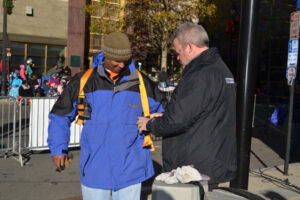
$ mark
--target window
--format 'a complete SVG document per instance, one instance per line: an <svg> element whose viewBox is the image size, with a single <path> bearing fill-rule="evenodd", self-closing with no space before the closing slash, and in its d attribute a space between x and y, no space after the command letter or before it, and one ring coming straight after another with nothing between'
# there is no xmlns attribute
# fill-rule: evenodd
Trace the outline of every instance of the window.
<svg viewBox="0 0 300 200"><path fill-rule="evenodd" d="M21 43L11 43L10 48L11 46L11 50L12 56L8 59L10 59L10 67L13 68L19 68L20 63L21 64L24 64L25 60L25 45ZM10 71L12 71L11 69Z"/></svg>
<svg viewBox="0 0 300 200"><path fill-rule="evenodd" d="M28 47L27 51L28 57L37 56L44 56L45 54L45 45L39 45L33 44L29 44Z"/></svg>
<svg viewBox="0 0 300 200"><path fill-rule="evenodd" d="M13 55L24 55L25 51L25 45L21 43L11 43L11 51Z"/></svg>
<svg viewBox="0 0 300 200"><path fill-rule="evenodd" d="M33 64L34 63L36 67L41 68L45 67L44 66L45 61L45 57L43 56L44 57L40 56L27 56L29 57L33 60Z"/></svg>
<svg viewBox="0 0 300 200"><path fill-rule="evenodd" d="M28 44L27 49L27 58L31 58L35 66L36 67L32 68L33 72L33 74L39 74L42 69L44 69L45 61L45 45L33 44Z"/></svg>
<svg viewBox="0 0 300 200"><path fill-rule="evenodd" d="M101 44L103 40L103 36L108 33L115 31L118 29L118 24L120 17L120 12L122 12L121 7L121 0L103 0L105 1L97 0L92 0L90 4L97 5L104 5L104 7L99 6L101 7L99 9L95 9L91 16L90 22L91 24L90 29L91 27L90 38L90 45L89 50L92 54L93 53L100 50L101 48ZM105 3L103 4L100 3Z"/></svg>
<svg viewBox="0 0 300 200"><path fill-rule="evenodd" d="M65 62L64 57L64 47L62 46L52 46L48 45L47 58L47 69L51 69L53 65L53 64L57 64L59 68L61 68L63 67Z"/></svg>
<svg viewBox="0 0 300 200"><path fill-rule="evenodd" d="M56 56L54 57L64 56L64 47L58 46L50 46L49 44L48 49L47 55L50 56Z"/></svg>
<svg viewBox="0 0 300 200"><path fill-rule="evenodd" d="M16 70L14 69L19 69L19 65L22 64L24 64L24 55L25 51L24 44L20 43L11 43L10 45L12 56L8 58L10 66L9 64L9 71L12 72ZM2 42L0 45L0 53L2 59Z"/></svg>
<svg viewBox="0 0 300 200"><path fill-rule="evenodd" d="M59 67L63 67L65 62L64 51L65 46L60 46L41 44L28 44L27 47L27 52L24 51L26 51L25 47L26 43L11 42L10 46L12 55L13 56L9 57L10 69L11 72L15 70L15 69L19 69L19 65L25 63L25 55L27 55L27 58L32 58L34 65L35 63L35 68L32 69L34 74L39 75L43 74L45 70L45 63L47 63L47 69L51 68L53 64L58 64ZM1 59L2 49L2 40L0 43L0 57ZM45 51L47 48L47 57L45 57Z"/></svg>
<svg viewBox="0 0 300 200"><path fill-rule="evenodd" d="M102 49L101 48L101 44L102 36L100 35L92 34L91 37L91 49L98 50Z"/></svg>
<svg viewBox="0 0 300 200"><path fill-rule="evenodd" d="M24 59L24 55L12 55L9 59L10 63L9 61L10 65L10 70L8 71L13 72L16 70L14 69L19 69L19 65L24 64L25 60Z"/></svg>

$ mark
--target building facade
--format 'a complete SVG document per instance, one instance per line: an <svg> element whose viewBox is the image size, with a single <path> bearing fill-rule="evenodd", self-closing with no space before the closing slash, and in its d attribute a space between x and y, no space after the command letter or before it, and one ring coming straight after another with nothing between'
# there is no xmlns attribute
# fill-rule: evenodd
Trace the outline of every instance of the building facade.
<svg viewBox="0 0 300 200"><path fill-rule="evenodd" d="M68 8L68 0L24 0L20 1L13 1L14 7L11 15L7 15L7 34L8 40L7 47L11 48L11 57L9 57L10 71L19 67L19 65L24 63L27 58L32 58L36 66L33 70L37 74L45 74L50 69L53 64L58 64L60 67L65 65L65 57L67 48ZM0 26L0 48L1 50L0 55L2 56L3 19L2 10L3 0L0 0L1 7Z"/></svg>
<svg viewBox="0 0 300 200"><path fill-rule="evenodd" d="M105 35L99 30L93 30L89 31L89 27L96 19L104 18L108 21L118 21L123 15L122 11L115 16L103 17L103 10L98 10L89 16L86 15L84 11L87 4L98 5L101 0L78 0L74 1L64 0L23 0L21 1L13 1L14 5L12 14L7 16L7 34L8 40L7 47L11 49L11 57L9 57L10 71L19 68L19 65L24 63L27 58L32 58L36 66L34 73L41 75L45 75L52 65L57 63L59 67L67 65L71 67L73 75L78 72L91 65L94 55L101 50L101 45ZM116 7L117 9L125 5L125 0L106 0L107 5ZM0 56L2 56L3 18L2 14L0 17ZM3 0L0 0L0 4L3 5Z"/></svg>

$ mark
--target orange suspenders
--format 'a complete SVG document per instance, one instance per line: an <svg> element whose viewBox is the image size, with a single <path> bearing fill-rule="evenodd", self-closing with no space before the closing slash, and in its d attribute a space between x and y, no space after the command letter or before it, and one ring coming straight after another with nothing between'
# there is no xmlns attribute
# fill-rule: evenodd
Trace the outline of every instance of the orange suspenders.
<svg viewBox="0 0 300 200"><path fill-rule="evenodd" d="M78 118L76 122L79 126L83 124L85 119L90 119L90 115L91 109L87 102L86 103L84 91L83 89L88 79L93 71L93 68L89 68L81 78L80 81L80 87L79 92L77 105L78 111ZM141 73L137 70L137 71L139 78L139 83L140 81L139 87L141 98L142 106L145 118L150 116L149 106L146 89L144 83ZM152 139L150 134L147 135L146 136L145 134L143 147L151 146L150 147L150 151L154 153L155 150Z"/></svg>

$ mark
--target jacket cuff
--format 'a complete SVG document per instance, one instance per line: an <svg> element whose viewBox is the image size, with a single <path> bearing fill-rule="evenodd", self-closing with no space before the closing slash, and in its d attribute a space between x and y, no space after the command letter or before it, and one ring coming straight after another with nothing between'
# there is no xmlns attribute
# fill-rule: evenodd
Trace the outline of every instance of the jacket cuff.
<svg viewBox="0 0 300 200"><path fill-rule="evenodd" d="M68 148L60 147L59 148L53 149L51 149L51 156L63 155L66 156L68 155Z"/></svg>
<svg viewBox="0 0 300 200"><path fill-rule="evenodd" d="M146 129L152 133L153 135L151 128L152 130L151 125L152 121L156 118L152 118L152 119L148 121L146 125ZM155 134L154 133L154 135L155 135Z"/></svg>

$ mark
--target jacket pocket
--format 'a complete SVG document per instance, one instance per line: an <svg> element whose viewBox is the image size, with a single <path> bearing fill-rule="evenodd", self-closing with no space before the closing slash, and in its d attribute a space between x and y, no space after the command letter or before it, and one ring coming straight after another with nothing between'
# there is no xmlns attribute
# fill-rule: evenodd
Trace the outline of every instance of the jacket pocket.
<svg viewBox="0 0 300 200"><path fill-rule="evenodd" d="M82 176L85 176L85 169L87 165L90 158L91 154L89 154L83 166L82 171Z"/></svg>
<svg viewBox="0 0 300 200"><path fill-rule="evenodd" d="M139 116L142 116L142 113L143 111L140 105L136 104L128 104L128 106L123 111L123 113L126 113L124 120L124 123L127 124L132 125L136 125L136 123L138 119Z"/></svg>

